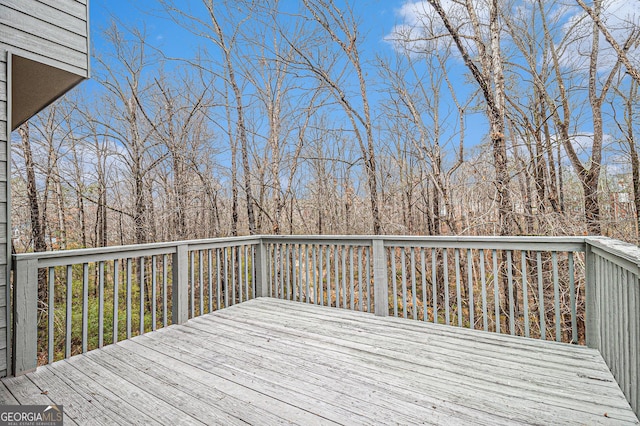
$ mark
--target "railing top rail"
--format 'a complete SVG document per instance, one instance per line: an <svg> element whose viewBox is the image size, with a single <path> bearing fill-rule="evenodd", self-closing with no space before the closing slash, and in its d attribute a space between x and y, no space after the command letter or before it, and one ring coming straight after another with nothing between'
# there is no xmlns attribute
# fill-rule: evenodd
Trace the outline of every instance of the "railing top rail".
<svg viewBox="0 0 640 426"><path fill-rule="evenodd" d="M619 258L625 261L640 267L640 247L626 242L605 237L586 237L585 240L586 244L603 250L609 254Z"/></svg>
<svg viewBox="0 0 640 426"><path fill-rule="evenodd" d="M199 250L224 247L240 244L279 243L301 244L308 243L370 246L373 240L382 240L388 246L415 246L429 248L460 248L565 251L584 251L585 237L560 237L508 236L504 237L492 236L420 236L398 235L254 235L252 236L230 237L131 245L19 254L13 255L13 261L37 259L40 267L54 266L84 262L88 258L92 261L102 261L120 258L169 254L175 253L178 245L186 245L192 250ZM628 254L630 245L603 238L590 238L591 243L613 251L621 257L637 263L640 258L640 251L636 248L639 254Z"/></svg>
<svg viewBox="0 0 640 426"><path fill-rule="evenodd" d="M469 237L463 236L429 237L392 236L384 239L385 245L390 246L417 246L427 248L453 248L476 249L500 249L544 251L584 251L584 237L510 237L487 236Z"/></svg>
<svg viewBox="0 0 640 426"><path fill-rule="evenodd" d="M373 240L382 240L386 246L406 246L432 248L461 248L494 249L532 250L549 251L584 251L584 237L543 237L527 236L523 237L475 236L419 236L397 235L277 235L275 236L261 236L262 241L268 243L287 243L294 244L314 242L320 244L340 244L369 246Z"/></svg>
<svg viewBox="0 0 640 426"><path fill-rule="evenodd" d="M194 250L243 244L252 244L260 242L260 237L252 236L244 236L240 237L232 237L192 240L130 245L115 246L69 250L16 254L12 255L13 261L24 261L34 259L38 260L38 267L56 266L82 262L89 258L91 262L120 258L170 254L175 253L177 246L185 245Z"/></svg>
<svg viewBox="0 0 640 426"><path fill-rule="evenodd" d="M576 236L569 237L565 236L426 236L404 235L260 235L254 237L270 242L273 240L298 240L302 239L325 240L352 240L356 241L373 240L414 241L428 241L469 242L473 241L486 242L504 241L506 243L520 243L524 242L543 243L555 243L584 244L586 237Z"/></svg>

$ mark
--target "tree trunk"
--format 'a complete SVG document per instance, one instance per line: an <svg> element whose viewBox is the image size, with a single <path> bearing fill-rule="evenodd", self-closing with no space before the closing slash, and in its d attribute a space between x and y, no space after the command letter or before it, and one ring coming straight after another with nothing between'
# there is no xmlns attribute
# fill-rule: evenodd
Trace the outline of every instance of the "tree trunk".
<svg viewBox="0 0 640 426"><path fill-rule="evenodd" d="M32 153L29 132L29 125L26 123L19 127L18 131L21 137L22 147L24 155L27 179L27 193L30 207L31 229L33 246L34 252L41 252L47 250L44 231L43 220L40 213L35 172L35 166Z"/></svg>

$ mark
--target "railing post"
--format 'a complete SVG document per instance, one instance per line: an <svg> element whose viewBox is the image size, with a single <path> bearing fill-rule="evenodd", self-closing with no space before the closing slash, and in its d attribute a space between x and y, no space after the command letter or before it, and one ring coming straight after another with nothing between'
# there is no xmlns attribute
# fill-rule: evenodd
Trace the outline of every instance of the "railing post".
<svg viewBox="0 0 640 426"><path fill-rule="evenodd" d="M16 260L14 266L14 276L13 285L14 289L13 314L13 346L12 359L14 376L25 374L35 370L37 366L37 309L38 287L38 277L37 258L27 260Z"/></svg>
<svg viewBox="0 0 640 426"><path fill-rule="evenodd" d="M587 346L593 348L600 349L600 334L599 319L596 306L597 302L596 297L598 284L595 269L595 257L592 252L591 245L588 240L585 243L585 338Z"/></svg>
<svg viewBox="0 0 640 426"><path fill-rule="evenodd" d="M261 239L259 244L256 246L255 259L256 265L255 270L256 276L255 297L268 297L269 295L268 285L267 266L267 249L262 239Z"/></svg>
<svg viewBox="0 0 640 426"><path fill-rule="evenodd" d="M176 251L173 255L172 264L172 319L173 324L184 324L188 319L188 267L189 269L188 254L189 250L187 244L181 244L176 246Z"/></svg>
<svg viewBox="0 0 640 426"><path fill-rule="evenodd" d="M387 268L387 262L384 247L384 241L381 239L372 239L373 255L374 292L375 314L377 316L388 316L389 307L388 306L388 291Z"/></svg>

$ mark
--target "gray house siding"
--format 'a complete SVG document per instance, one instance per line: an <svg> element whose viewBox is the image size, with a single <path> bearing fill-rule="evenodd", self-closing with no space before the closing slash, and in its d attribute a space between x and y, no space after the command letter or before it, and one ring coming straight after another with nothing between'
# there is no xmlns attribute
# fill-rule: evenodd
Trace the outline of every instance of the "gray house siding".
<svg viewBox="0 0 640 426"><path fill-rule="evenodd" d="M0 0L0 47L10 50L14 54L36 61L44 63L84 77L88 77L88 35L87 26L88 6L86 1L68 0Z"/></svg>
<svg viewBox="0 0 640 426"><path fill-rule="evenodd" d="M11 245L10 202L10 133L19 124L63 94L80 81L89 77L88 0L0 0L0 378L12 373L10 347L11 343L9 289Z"/></svg>
<svg viewBox="0 0 640 426"><path fill-rule="evenodd" d="M4 188L0 195L0 247L2 247L2 252L0 252L0 377L7 376L8 357L9 355L7 351L8 343L8 330L7 325L8 321L7 288L8 263L7 248L7 233L9 230L7 197L9 196L7 189L7 151L9 131L8 116L8 91L7 82L8 78L7 67L7 51L0 49L0 182Z"/></svg>

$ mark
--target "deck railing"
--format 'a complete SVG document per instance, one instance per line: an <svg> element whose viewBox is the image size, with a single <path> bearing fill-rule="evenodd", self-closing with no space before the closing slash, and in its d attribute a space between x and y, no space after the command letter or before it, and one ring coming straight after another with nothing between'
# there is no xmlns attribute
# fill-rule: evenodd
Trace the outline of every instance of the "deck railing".
<svg viewBox="0 0 640 426"><path fill-rule="evenodd" d="M637 414L640 405L638 375L640 336L640 292L639 277L640 250L633 246L609 239L577 237L464 237L344 236L256 236L14 255L12 360L14 374L23 374L43 364L96 348L257 297L265 296L457 326L486 331L589 345L599 349Z"/></svg>

